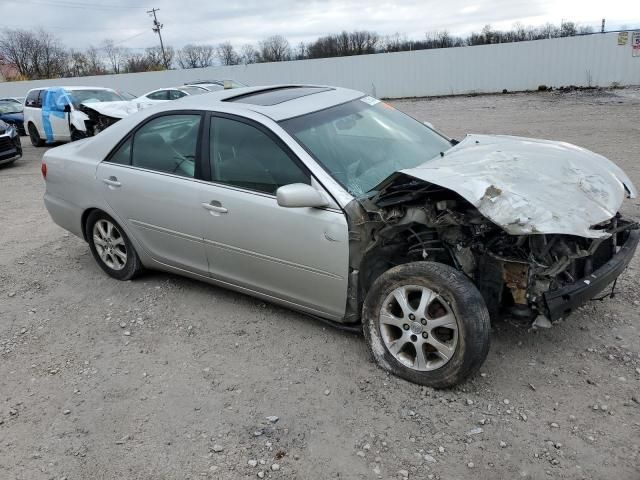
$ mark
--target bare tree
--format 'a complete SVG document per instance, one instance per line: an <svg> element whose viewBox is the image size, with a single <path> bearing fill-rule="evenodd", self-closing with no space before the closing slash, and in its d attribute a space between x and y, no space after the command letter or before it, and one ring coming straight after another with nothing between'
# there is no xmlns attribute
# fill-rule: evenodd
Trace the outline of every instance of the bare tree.
<svg viewBox="0 0 640 480"><path fill-rule="evenodd" d="M90 46L85 52L70 50L67 55L67 69L63 72L65 76L78 76L101 75L107 73L98 49L92 46Z"/></svg>
<svg viewBox="0 0 640 480"><path fill-rule="evenodd" d="M577 33L581 35L592 34L594 31L593 27L586 25L588 26L580 26L578 27L578 31ZM626 28L620 28L624 30Z"/></svg>
<svg viewBox="0 0 640 480"><path fill-rule="evenodd" d="M126 49L115 45L113 40L108 39L103 42L102 47L111 68L112 73L118 74L121 70L126 54Z"/></svg>
<svg viewBox="0 0 640 480"><path fill-rule="evenodd" d="M54 78L62 76L67 68L67 52L55 36L41 29L32 31L16 29L18 30L5 30L0 37L0 54L5 63L14 65L20 75L31 79L46 78Z"/></svg>
<svg viewBox="0 0 640 480"><path fill-rule="evenodd" d="M68 69L65 73L65 76L69 76L76 77L87 75L87 59L83 52L71 50L70 49L68 57Z"/></svg>
<svg viewBox="0 0 640 480"><path fill-rule="evenodd" d="M181 68L204 68L213 65L214 57L214 48L209 45L198 45L188 44L177 52L177 62Z"/></svg>
<svg viewBox="0 0 640 480"><path fill-rule="evenodd" d="M407 40L406 37L402 37L397 31L395 34L386 36L382 41L382 50L385 52L398 52L403 50L404 45Z"/></svg>
<svg viewBox="0 0 640 480"><path fill-rule="evenodd" d="M6 29L0 37L0 56L5 64L14 65L20 76L31 78L33 73L32 64L32 59L36 46L36 41L32 32L25 30L12 30Z"/></svg>
<svg viewBox="0 0 640 480"><path fill-rule="evenodd" d="M166 59L166 64L171 68L175 54L173 47L169 46L164 46L164 55L160 46L156 46L152 47L146 47L144 55L145 61L148 66L148 70L157 71L166 69L164 57Z"/></svg>
<svg viewBox="0 0 640 480"><path fill-rule="evenodd" d="M560 37L574 36L577 34L578 28L577 30L577 25L573 22L564 22L564 20L561 24L560 31Z"/></svg>
<svg viewBox="0 0 640 480"><path fill-rule="evenodd" d="M302 60L308 58L308 49L307 45L303 42L301 40L298 45L295 52L294 57L297 60Z"/></svg>
<svg viewBox="0 0 640 480"><path fill-rule="evenodd" d="M246 44L242 46L240 58L241 58L241 63L246 64L244 65L256 63L258 60L258 53L255 49L252 44Z"/></svg>
<svg viewBox="0 0 640 480"><path fill-rule="evenodd" d="M291 49L288 40L284 37L280 35L274 35L264 40L259 43L259 62L276 62L289 60L291 57Z"/></svg>
<svg viewBox="0 0 640 480"><path fill-rule="evenodd" d="M220 60L222 65L236 65L240 63L240 58L235 49L231 43L227 41L219 44L217 48L217 55Z"/></svg>

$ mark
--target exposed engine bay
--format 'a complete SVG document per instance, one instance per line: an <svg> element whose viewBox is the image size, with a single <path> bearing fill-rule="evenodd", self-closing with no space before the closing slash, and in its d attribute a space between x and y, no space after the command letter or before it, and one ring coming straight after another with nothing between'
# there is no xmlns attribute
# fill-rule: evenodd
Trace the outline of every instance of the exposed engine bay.
<svg viewBox="0 0 640 480"><path fill-rule="evenodd" d="M464 272L475 284L484 298L492 318L504 313L530 323L542 315L542 321L547 324L571 313L571 306L551 304L549 296L581 281L589 285L587 277L611 260L633 231L639 228L638 224L624 219L617 213L613 218L592 227L604 233L596 238L587 238L573 235L544 233L516 235L510 234L483 216L476 207L453 191L407 176L402 178L370 199L360 200L352 231L352 257L361 258L361 264L352 263L352 268L357 270L360 298L381 272L398 264L422 260L444 263ZM566 304L569 299L565 293L560 300Z"/></svg>
<svg viewBox="0 0 640 480"><path fill-rule="evenodd" d="M117 122L121 119L119 118L112 117L99 112L93 108L86 105L82 104L79 109L86 114L90 119L85 120L86 132L87 136L93 136Z"/></svg>

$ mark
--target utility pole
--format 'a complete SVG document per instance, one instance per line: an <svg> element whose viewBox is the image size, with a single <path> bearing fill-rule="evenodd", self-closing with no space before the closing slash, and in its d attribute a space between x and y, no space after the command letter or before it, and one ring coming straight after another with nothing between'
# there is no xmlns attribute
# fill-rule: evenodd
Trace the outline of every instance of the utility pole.
<svg viewBox="0 0 640 480"><path fill-rule="evenodd" d="M603 17L601 27L601 33L604 33L605 31L605 20Z"/></svg>
<svg viewBox="0 0 640 480"><path fill-rule="evenodd" d="M165 67L168 71L169 67L165 52L162 38L161 33L161 29L163 28L163 24L158 21L156 16L156 12L160 10L160 9L153 8L152 10L145 12L152 16L153 16L153 25L152 29L154 33L157 33L159 37L163 60Z"/></svg>

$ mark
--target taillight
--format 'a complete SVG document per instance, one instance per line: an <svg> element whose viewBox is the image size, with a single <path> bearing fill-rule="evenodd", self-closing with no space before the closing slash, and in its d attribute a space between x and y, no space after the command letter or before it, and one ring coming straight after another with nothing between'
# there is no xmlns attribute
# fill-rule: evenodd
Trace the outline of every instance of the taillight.
<svg viewBox="0 0 640 480"><path fill-rule="evenodd" d="M47 166L45 162L44 163L44 159L41 164L41 172L44 179L46 179L47 173Z"/></svg>

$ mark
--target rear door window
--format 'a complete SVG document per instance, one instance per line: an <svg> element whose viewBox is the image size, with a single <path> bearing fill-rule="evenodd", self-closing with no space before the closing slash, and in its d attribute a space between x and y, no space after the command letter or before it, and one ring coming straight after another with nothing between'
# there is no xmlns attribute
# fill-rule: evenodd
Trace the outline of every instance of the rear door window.
<svg viewBox="0 0 640 480"><path fill-rule="evenodd" d="M130 165L131 161L131 149L132 141L130 136L118 149L108 160L109 162L124 165Z"/></svg>
<svg viewBox="0 0 640 480"><path fill-rule="evenodd" d="M201 115L195 114L171 114L154 118L137 130L133 138L133 146L131 158L133 166L161 172L193 178L195 174L195 168ZM126 152L122 151L122 157L126 160Z"/></svg>
<svg viewBox="0 0 640 480"><path fill-rule="evenodd" d="M179 90L170 90L170 100L175 100L183 97L187 95L187 94Z"/></svg>

